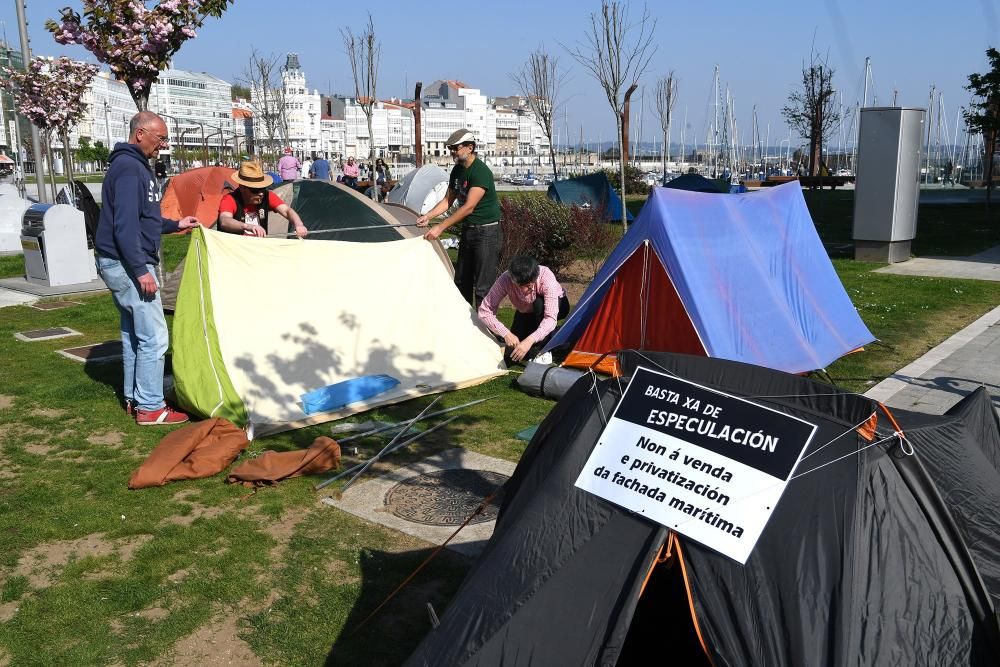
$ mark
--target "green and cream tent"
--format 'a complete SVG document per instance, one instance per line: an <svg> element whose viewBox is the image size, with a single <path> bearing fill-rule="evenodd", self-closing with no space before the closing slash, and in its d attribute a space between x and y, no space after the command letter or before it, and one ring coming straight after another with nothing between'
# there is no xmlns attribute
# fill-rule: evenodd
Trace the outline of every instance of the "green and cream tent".
<svg viewBox="0 0 1000 667"><path fill-rule="evenodd" d="M178 400L183 408L203 417L223 417L241 425L251 424L258 435L306 426L426 394L478 384L505 372L501 349L457 291L434 243L418 238L375 243L243 237L199 228L193 232L178 296L173 326L173 364ZM306 414L302 395L362 377L390 376L399 383L384 392L329 412Z"/></svg>

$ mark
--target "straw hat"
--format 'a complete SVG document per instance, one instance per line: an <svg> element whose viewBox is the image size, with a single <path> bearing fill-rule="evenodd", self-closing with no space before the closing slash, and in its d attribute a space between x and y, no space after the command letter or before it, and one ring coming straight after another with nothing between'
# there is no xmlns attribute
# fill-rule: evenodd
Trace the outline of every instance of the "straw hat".
<svg viewBox="0 0 1000 667"><path fill-rule="evenodd" d="M273 183L272 177L264 173L260 164L254 161L245 161L241 163L239 170L232 173L231 180L237 184L252 188L265 188L269 186Z"/></svg>

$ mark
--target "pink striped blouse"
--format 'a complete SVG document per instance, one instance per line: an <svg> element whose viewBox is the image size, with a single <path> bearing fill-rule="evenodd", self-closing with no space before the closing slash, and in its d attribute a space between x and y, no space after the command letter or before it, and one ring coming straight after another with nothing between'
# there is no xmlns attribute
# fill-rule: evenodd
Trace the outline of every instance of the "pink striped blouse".
<svg viewBox="0 0 1000 667"><path fill-rule="evenodd" d="M504 297L508 298L515 309L523 313L531 312L536 298L540 295L544 298L544 313L542 321L537 329L524 340L530 340L532 344L542 340L556 328L559 305L559 299L565 292L551 270L544 266L540 266L538 278L531 284L531 290L525 294L510 276L509 271L502 274L493 285L486 297L480 304L478 310L478 317L491 331L500 336L505 336L510 330L497 319L496 313Z"/></svg>

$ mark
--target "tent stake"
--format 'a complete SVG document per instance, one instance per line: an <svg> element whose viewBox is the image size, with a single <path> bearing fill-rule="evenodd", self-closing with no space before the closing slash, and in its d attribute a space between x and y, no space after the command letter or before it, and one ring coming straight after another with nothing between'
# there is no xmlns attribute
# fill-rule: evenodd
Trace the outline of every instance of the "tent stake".
<svg viewBox="0 0 1000 667"><path fill-rule="evenodd" d="M394 444L432 407L440 400L441 395L438 395L415 417L405 423L401 431L395 435L392 439L375 457L371 459L365 464L365 468L376 460ZM313 490L320 490L334 481L345 475L358 466L355 467L334 476L315 486Z"/></svg>
<svg viewBox="0 0 1000 667"><path fill-rule="evenodd" d="M345 485L340 491L341 493L345 490L375 462L381 458L422 416L441 398L440 394L415 417L405 424L405 427L398 433L384 446L382 450L367 462L363 466Z"/></svg>
<svg viewBox="0 0 1000 667"><path fill-rule="evenodd" d="M361 467L365 467L399 450L408 446L414 442L453 422L458 416L454 416L406 440L379 454L368 462L364 463L360 463L336 476L341 477L348 474ZM339 492L341 495L348 487L361 473L359 472ZM333 478L321 484L324 486L333 481Z"/></svg>
<svg viewBox="0 0 1000 667"><path fill-rule="evenodd" d="M386 431L402 428L402 424L390 424L372 429L372 430L337 440L340 445L344 444L353 440L368 437ZM428 419L481 403L498 397L498 395L494 395L489 397L472 401L456 406L444 409L431 413L425 415L420 421Z"/></svg>

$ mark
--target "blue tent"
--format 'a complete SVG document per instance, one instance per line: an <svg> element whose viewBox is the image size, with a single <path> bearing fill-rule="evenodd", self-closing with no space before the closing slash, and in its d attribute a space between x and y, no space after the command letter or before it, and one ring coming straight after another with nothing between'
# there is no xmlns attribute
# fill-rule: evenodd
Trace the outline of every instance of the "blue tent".
<svg viewBox="0 0 1000 667"><path fill-rule="evenodd" d="M609 352L632 348L691 353L749 363L795 373L823 368L840 357L875 340L855 310L820 241L797 182L753 193L737 194L708 194L656 187L628 232L611 254L582 297L574 312L545 349L573 345L564 365L587 367ZM603 371L614 370L615 360L608 356L599 366Z"/></svg>
<svg viewBox="0 0 1000 667"><path fill-rule="evenodd" d="M621 200L611 185L606 175L602 170L592 174L553 182L549 187L547 193L549 199L568 206L595 207L603 209L606 220L616 221L620 220ZM634 217L630 212L626 212L627 219L630 223Z"/></svg>

